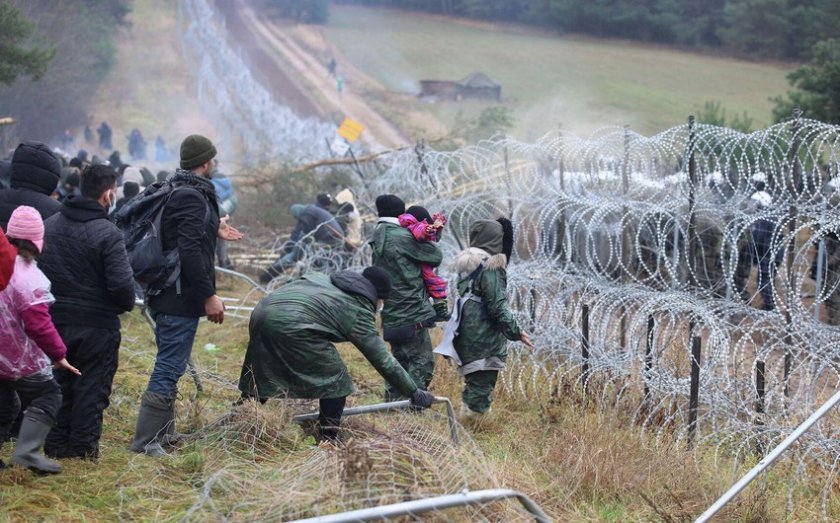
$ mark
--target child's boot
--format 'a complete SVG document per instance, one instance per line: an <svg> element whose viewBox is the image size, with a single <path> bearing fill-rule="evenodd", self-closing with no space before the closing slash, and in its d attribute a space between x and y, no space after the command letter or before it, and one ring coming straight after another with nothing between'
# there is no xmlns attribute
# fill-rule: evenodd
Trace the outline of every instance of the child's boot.
<svg viewBox="0 0 840 523"><path fill-rule="evenodd" d="M11 463L25 467L44 473L61 473L61 465L47 458L41 451L45 439L53 426L47 414L37 408L31 407L25 413L19 434L16 447L11 459Z"/></svg>

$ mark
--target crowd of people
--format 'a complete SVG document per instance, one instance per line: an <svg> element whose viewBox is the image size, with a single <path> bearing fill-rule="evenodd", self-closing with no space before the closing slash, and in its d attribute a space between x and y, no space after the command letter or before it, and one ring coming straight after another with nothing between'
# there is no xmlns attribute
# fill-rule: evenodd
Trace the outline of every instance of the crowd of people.
<svg viewBox="0 0 840 523"><path fill-rule="evenodd" d="M152 181L139 168L88 161L83 150L69 162L40 142L24 142L15 149L8 166L10 187L0 191L0 441L17 440L11 463L49 474L61 471L60 458L98 459L104 411L109 403L121 342L120 315L135 308L141 260L149 260L128 231L140 203L160 193L158 237L160 256L175 263L144 285L145 304L155 322L156 361L140 403L130 450L152 456L166 455L181 439L175 428L177 385L186 370L200 318L222 324L226 306L216 292L214 260L230 263L219 244L244 237L227 222L237 203L228 179L218 175L215 144L204 136L190 135L181 142L179 168ZM396 195L381 195L375 200L379 217L373 237L373 265L362 271L309 272L267 294L253 312L249 327L250 337L239 380L240 402L278 397L319 399L318 438L335 440L346 400L353 389L350 375L334 344L350 341L385 379L387 400L407 398L416 409L428 408L435 399L427 390L435 373L429 330L436 322L450 321L445 281L434 270L443 261L439 241L447 219L417 206L408 208ZM475 222L470 231L470 247L455 259L461 293L469 292L456 317L461 324L455 344L461 374L465 376L464 409L469 414L488 412L498 372L504 367L507 340L531 341L518 326L507 304L505 268L514 242L509 220ZM291 238L299 243L306 235L331 246L354 249L361 245L361 222L349 190L334 197L322 193L312 205L295 205L291 210L298 221ZM295 243L268 271L282 271L298 255ZM383 337L377 333L375 314L382 314ZM72 161L78 172L66 170ZM150 220L134 220L147 227Z"/></svg>

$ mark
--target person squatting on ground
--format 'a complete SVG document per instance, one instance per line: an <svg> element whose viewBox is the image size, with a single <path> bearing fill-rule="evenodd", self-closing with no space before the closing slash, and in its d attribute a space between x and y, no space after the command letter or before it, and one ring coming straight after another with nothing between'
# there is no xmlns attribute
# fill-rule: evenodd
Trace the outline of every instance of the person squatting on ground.
<svg viewBox="0 0 840 523"><path fill-rule="evenodd" d="M382 312L382 322L385 341L390 342L392 355L408 373L416 384L423 389L428 388L434 374L434 359L428 328L434 325L436 314L431 304L421 272L421 265L426 264L433 267L440 265L442 258L441 250L435 243L417 242L409 230L400 226L398 217L405 213L405 203L395 195L381 195L376 198L376 206L379 217L374 231L372 257L374 266L384 269L388 274L393 285L390 299L386 303ZM400 400L404 395L389 384L386 388L386 401Z"/></svg>
<svg viewBox="0 0 840 523"><path fill-rule="evenodd" d="M344 245L344 235L341 227L330 212L324 206L324 200L319 196L316 204L305 205L301 204L294 204L289 208L297 222L287 243L287 252L277 260L266 270L259 277L261 283L267 283L282 274L297 261L303 257L304 253L301 242L310 237L316 242L336 250Z"/></svg>
<svg viewBox="0 0 840 523"><path fill-rule="evenodd" d="M155 330L157 353L154 369L141 402L131 450L157 456L165 454L163 446L171 443L174 437L175 407L178 381L186 371L200 317L207 315L208 321L221 324L224 319L225 304L215 291L214 261L217 237L226 240L241 240L241 234L220 219L214 187L210 180L217 151L212 142L204 136L190 135L183 140L180 149L180 168L168 182L179 186L165 205L161 222L161 234L164 253L177 248L180 265L180 275L172 286L161 289L153 289L148 298L148 306L156 325Z"/></svg>
<svg viewBox="0 0 840 523"><path fill-rule="evenodd" d="M408 229L417 241L424 242L440 242L442 230L446 223L445 215L438 213L432 216L423 206L412 206L403 214L398 217L400 225ZM424 282L428 295L433 299L433 307L438 321L447 321L450 317L447 300L447 283L445 279L437 275L434 268L428 264L421 264L421 276Z"/></svg>
<svg viewBox="0 0 840 523"><path fill-rule="evenodd" d="M513 229L509 220L501 217L498 221L482 220L474 222L470 228L469 239L470 247L458 254L453 263L458 275L458 290L463 302L457 334L452 343L461 361L458 371L464 378L465 384L462 396L462 412L468 416L489 412L499 371L504 369L507 352L507 340L522 341L527 347L532 347L530 339L519 327L508 305L506 291L507 279L506 268L513 248Z"/></svg>
<svg viewBox="0 0 840 523"><path fill-rule="evenodd" d="M376 329L375 314L391 293L391 283L386 271L370 266L360 274L350 271L343 271L333 274L309 273L273 291L260 301L251 316L249 327L250 338L242 369L239 385L243 398L255 398L263 402L272 397L319 399L319 439L335 440L347 397L353 392L352 378L333 343L352 342L396 391L410 398L413 405L424 408L431 406L433 396L420 388L404 369L388 352Z"/></svg>
<svg viewBox="0 0 840 523"><path fill-rule="evenodd" d="M38 211L28 206L20 206L13 212L8 224L7 237L17 250L15 265L9 284L0 294L0 445L7 439L11 426L21 409L21 400L27 403L11 462L43 473L57 473L61 471L61 465L48 459L40 452L45 440L55 421L61 402L61 390L53 375L53 366L80 374L66 359L66 348L52 322L48 305L53 302L49 280L38 268L35 260L43 248L44 226Z"/></svg>
<svg viewBox="0 0 840 523"><path fill-rule="evenodd" d="M121 231L108 219L108 210L116 198L116 171L105 165L87 166L81 176L81 196L67 196L60 211L45 222L46 246L39 265L51 282L55 301L50 310L54 322L67 348L68 356L81 371L81 377L60 369L54 376L61 387L63 398L56 425L49 434L45 448L47 455L58 458L74 457L94 459L98 458L104 411L108 406L113 381L118 365L118 354L121 341L119 314L133 310L135 299L133 276Z"/></svg>

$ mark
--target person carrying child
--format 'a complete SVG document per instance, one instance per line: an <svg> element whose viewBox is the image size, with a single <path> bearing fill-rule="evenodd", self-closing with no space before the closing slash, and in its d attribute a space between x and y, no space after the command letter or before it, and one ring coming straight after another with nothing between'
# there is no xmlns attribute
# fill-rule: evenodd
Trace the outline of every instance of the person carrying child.
<svg viewBox="0 0 840 523"><path fill-rule="evenodd" d="M45 473L57 473L61 471L61 465L46 458L41 451L45 440L55 421L61 402L61 390L53 375L53 367L66 369L76 374L80 372L65 359L66 348L52 322L48 307L54 300L50 290L50 282L37 266L36 260L43 248L44 224L37 210L28 206L20 206L11 214L6 233L10 243L18 250L10 283L0 294L0 445L7 439L11 426L19 412L22 398L27 404L11 463Z"/></svg>
<svg viewBox="0 0 840 523"><path fill-rule="evenodd" d="M402 213L398 218L400 225L409 230L417 241L424 242L440 242L442 230L446 223L446 217L441 213L430 215L427 209L421 206L410 206L403 215ZM447 281L438 275L430 264L420 263L421 275L425 285L427 293L432 299L437 321L448 321L450 317L447 301Z"/></svg>

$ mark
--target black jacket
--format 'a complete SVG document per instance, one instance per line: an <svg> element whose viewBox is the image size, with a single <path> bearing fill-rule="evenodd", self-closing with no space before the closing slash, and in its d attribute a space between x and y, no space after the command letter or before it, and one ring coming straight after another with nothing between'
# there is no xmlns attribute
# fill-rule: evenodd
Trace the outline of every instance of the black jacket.
<svg viewBox="0 0 840 523"><path fill-rule="evenodd" d="M157 312L179 316L197 318L205 315L204 301L215 293L215 266L214 262L219 218L216 194L211 181L180 169L171 180L173 184L188 187L174 191L164 210L161 226L164 252L177 247L181 266L180 281L148 299L149 306Z"/></svg>
<svg viewBox="0 0 840 523"><path fill-rule="evenodd" d="M17 147L13 155L11 166L10 181L11 189L0 191L0 225L5 230L12 213L18 206L25 205L33 207L39 212L44 220L56 213L61 206L59 202L49 197L56 188L61 174L61 170L59 162L46 145L35 142L25 142Z"/></svg>
<svg viewBox="0 0 840 523"><path fill-rule="evenodd" d="M96 201L71 195L66 199L59 212L45 222L45 247L38 265L52 283L51 289L56 299L50 310L55 325L71 325L115 329L120 329L119 314L133 309L135 299L133 275L128 259L122 234L108 219L107 212Z"/></svg>

